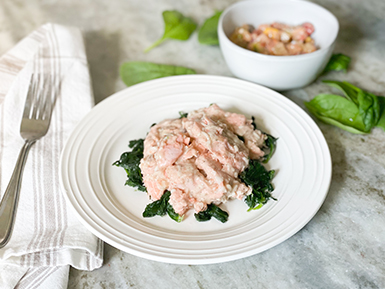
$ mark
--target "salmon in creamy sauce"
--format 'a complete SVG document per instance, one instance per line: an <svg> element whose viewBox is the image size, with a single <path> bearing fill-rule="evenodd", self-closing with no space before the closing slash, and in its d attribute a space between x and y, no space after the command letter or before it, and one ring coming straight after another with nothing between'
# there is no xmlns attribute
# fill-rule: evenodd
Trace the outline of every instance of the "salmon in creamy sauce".
<svg viewBox="0 0 385 289"><path fill-rule="evenodd" d="M253 192L251 188L239 180L238 176L248 165L250 159L258 159L264 156L262 149L267 136L253 127L251 120L240 114L223 111L218 105L212 103L209 107L191 111L186 118L165 120L152 127L144 142L144 156L139 164L143 177L143 181L152 200L159 200L166 190L172 192L169 201L176 213L182 215L192 207L197 212L206 210L208 204L213 203L217 205L231 199L242 199Z"/></svg>

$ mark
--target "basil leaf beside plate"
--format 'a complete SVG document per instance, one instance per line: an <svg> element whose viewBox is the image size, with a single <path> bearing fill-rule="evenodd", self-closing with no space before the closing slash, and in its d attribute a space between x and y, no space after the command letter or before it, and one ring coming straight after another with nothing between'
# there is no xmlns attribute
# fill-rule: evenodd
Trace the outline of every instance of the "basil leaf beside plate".
<svg viewBox="0 0 385 289"><path fill-rule="evenodd" d="M149 51L160 44L165 40L168 39L185 40L189 39L190 35L194 32L197 26L195 22L190 18L186 17L181 13L175 10L171 11L164 11L162 14L165 26L165 30L163 36L149 47L145 51L145 53Z"/></svg>
<svg viewBox="0 0 385 289"><path fill-rule="evenodd" d="M326 66L323 72L324 74L330 71L342 71L346 72L350 63L351 59L349 56L342 54L334 54L329 61Z"/></svg>
<svg viewBox="0 0 385 289"><path fill-rule="evenodd" d="M381 96L378 96L378 98L380 109L380 117L378 123L377 122L376 127L380 127L381 128L385 131L385 97Z"/></svg>
<svg viewBox="0 0 385 289"><path fill-rule="evenodd" d="M365 126L365 131L370 131L372 127L376 125L379 119L380 115L380 108L377 96L371 93L365 91L345 81L344 82L324 80L323 82L330 86L334 87L342 91L347 98L351 101L357 106L363 122Z"/></svg>
<svg viewBox="0 0 385 289"><path fill-rule="evenodd" d="M126 85L129 86L146 81L150 80L169 76L191 74L197 73L193 70L185 67L169 65L159 64L148 62L126 62L121 65L120 70L120 74L121 78Z"/></svg>
<svg viewBox="0 0 385 289"><path fill-rule="evenodd" d="M219 45L219 42L217 32L217 28L219 19L222 13L222 11L217 11L213 16L207 19L206 20L200 29L198 35L198 40L200 44L209 45Z"/></svg>
<svg viewBox="0 0 385 289"><path fill-rule="evenodd" d="M312 114L325 123L333 125L352 133L358 134L362 134L366 133L364 124L363 123L357 107L354 103L345 98L338 95L328 94L320 94L313 99L309 102L305 102L305 106Z"/></svg>
<svg viewBox="0 0 385 289"><path fill-rule="evenodd" d="M369 133L373 127L378 126L385 128L385 120L383 114L385 104L382 99L371 93L363 90L347 82L331 81L327 80L323 82L342 91L345 97L331 94L321 94L305 104L309 111L322 121L336 126L353 133Z"/></svg>

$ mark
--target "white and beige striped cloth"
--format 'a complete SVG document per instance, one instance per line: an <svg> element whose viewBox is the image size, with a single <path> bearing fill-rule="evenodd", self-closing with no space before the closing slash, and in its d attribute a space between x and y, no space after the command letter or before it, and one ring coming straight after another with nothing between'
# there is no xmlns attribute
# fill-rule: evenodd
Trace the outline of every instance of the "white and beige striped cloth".
<svg viewBox="0 0 385 289"><path fill-rule="evenodd" d="M4 193L14 167L19 151L23 144L19 131L22 113L31 75L39 66L35 63L49 63L58 80L60 87L53 113L50 128L46 136L40 140L31 148L25 168L15 225L12 237L8 244L0 250L0 288L67 288L69 266L84 270L92 270L101 266L103 261L103 243L81 225L64 199L59 187L59 160L61 151L70 132L93 105L93 100L89 74L82 36L78 29L52 24L46 24L22 40L11 50L0 58L0 196Z"/></svg>

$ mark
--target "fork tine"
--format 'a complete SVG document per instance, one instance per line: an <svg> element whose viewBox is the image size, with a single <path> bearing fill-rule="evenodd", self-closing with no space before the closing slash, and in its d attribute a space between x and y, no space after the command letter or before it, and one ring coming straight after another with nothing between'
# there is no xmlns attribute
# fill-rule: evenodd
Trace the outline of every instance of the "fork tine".
<svg viewBox="0 0 385 289"><path fill-rule="evenodd" d="M30 81L30 83L27 95L24 109L23 114L23 118L30 118L32 107L33 109L33 103L34 99L36 82L35 80L35 76L34 72L31 76Z"/></svg>
<svg viewBox="0 0 385 289"><path fill-rule="evenodd" d="M33 89L32 104L30 116L31 119L36 119L37 117L38 110L39 106L39 102L41 102L41 95L42 87L43 83L41 73L37 73L37 76L35 76L35 80L34 82L35 84Z"/></svg>
<svg viewBox="0 0 385 289"><path fill-rule="evenodd" d="M44 90L44 95L43 100L44 98L44 104L41 109L40 113L39 118L45 120L45 119L49 119L51 116L53 104L53 93L52 84L50 81L46 81L46 79L45 79L44 83L48 83L48 84ZM49 74L45 77L48 78L49 78Z"/></svg>

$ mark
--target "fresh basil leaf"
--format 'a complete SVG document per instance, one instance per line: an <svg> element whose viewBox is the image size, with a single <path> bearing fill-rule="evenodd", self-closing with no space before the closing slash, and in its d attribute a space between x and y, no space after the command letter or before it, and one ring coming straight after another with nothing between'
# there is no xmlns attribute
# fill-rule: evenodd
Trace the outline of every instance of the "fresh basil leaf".
<svg viewBox="0 0 385 289"><path fill-rule="evenodd" d="M378 100L377 96L373 95L373 94L362 91L360 91L357 96L359 104L358 108L364 124L367 131L370 131L372 127L373 127L377 124L379 116L379 107Z"/></svg>
<svg viewBox="0 0 385 289"><path fill-rule="evenodd" d="M373 94L363 90L349 83L344 81L344 82L325 80L323 82L330 86L334 87L342 91L346 97L356 105L362 118L363 123L365 127L365 131L370 131L372 127L376 125L379 119L380 115L380 108L377 96Z"/></svg>
<svg viewBox="0 0 385 289"><path fill-rule="evenodd" d="M380 115L379 120L376 125L376 127L382 128L385 132L385 97L381 96L378 96L378 100L380 108Z"/></svg>
<svg viewBox="0 0 385 289"><path fill-rule="evenodd" d="M198 213L195 213L194 215L197 221L202 222L210 220L212 216L218 220L223 223L227 222L228 218L228 213L224 211L217 206L213 204L209 204L206 210Z"/></svg>
<svg viewBox="0 0 385 289"><path fill-rule="evenodd" d="M198 40L200 44L209 45L219 45L218 35L217 32L218 22L220 17L222 13L222 11L217 11L214 15L207 19L206 20L200 29L198 35Z"/></svg>
<svg viewBox="0 0 385 289"><path fill-rule="evenodd" d="M342 54L334 54L329 61L326 66L323 72L324 74L330 71L343 71L346 73L350 63L351 59L349 56Z"/></svg>
<svg viewBox="0 0 385 289"><path fill-rule="evenodd" d="M196 23L190 18L186 17L181 13L175 10L171 11L164 11L162 14L165 26L165 30L163 36L149 47L145 51L145 53L149 51L160 44L166 39L187 40L197 27Z"/></svg>
<svg viewBox="0 0 385 289"><path fill-rule="evenodd" d="M126 85L129 86L146 81L150 80L169 76L191 74L195 74L195 71L191 69L179 66L175 66L169 65L159 64L148 62L126 62L121 65L120 70L120 74L121 78Z"/></svg>
<svg viewBox="0 0 385 289"><path fill-rule="evenodd" d="M119 160L113 163L115 166L124 168L127 174L127 180L125 184L136 188L141 191L147 191L143 183L141 171L139 165L140 161L143 157L144 141L142 138L137 140L133 140L129 142L129 146L132 150L129 152L124 152L121 156Z"/></svg>
<svg viewBox="0 0 385 289"><path fill-rule="evenodd" d="M359 105L357 97L357 95L360 90L359 88L354 86L347 82L343 82L328 80L321 81L330 86L338 89L342 91L347 98L358 106Z"/></svg>
<svg viewBox="0 0 385 289"><path fill-rule="evenodd" d="M256 160L250 160L248 168L241 173L240 178L245 184L252 187L252 194L246 197L244 201L248 205L249 209L248 211L258 209L262 207L270 198L276 200L273 198L271 193L273 192L274 188L271 182L275 174L275 170L267 171L263 165Z"/></svg>
<svg viewBox="0 0 385 289"><path fill-rule="evenodd" d="M359 112L358 108L354 103L343 97L338 95L328 94L319 94L309 102L305 102L306 108L315 116L322 121L329 124L334 125L340 128L356 134L362 134L367 133L366 129L361 116Z"/></svg>
<svg viewBox="0 0 385 289"><path fill-rule="evenodd" d="M159 200L153 202L147 205L143 213L143 217L151 217L158 216L156 215L162 216L166 215L167 211L168 200L169 200L171 193L168 191L166 191Z"/></svg>

